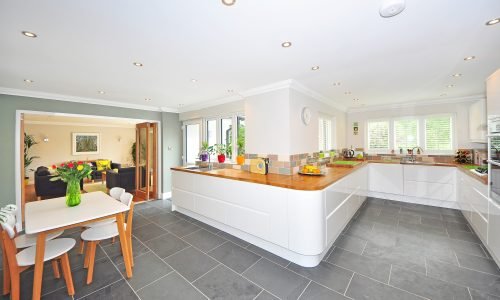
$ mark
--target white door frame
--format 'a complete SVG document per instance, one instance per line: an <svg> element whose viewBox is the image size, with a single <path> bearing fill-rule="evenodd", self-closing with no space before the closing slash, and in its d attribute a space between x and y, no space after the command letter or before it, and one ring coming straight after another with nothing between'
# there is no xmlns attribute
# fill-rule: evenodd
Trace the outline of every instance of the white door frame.
<svg viewBox="0 0 500 300"><path fill-rule="evenodd" d="M16 110L15 129L15 155L14 159L15 165L15 186L16 204L18 208L17 215L17 222L16 226L18 231L22 230L22 219L21 186L22 180L20 180L21 174L21 162L20 145L21 127L21 114L27 114L46 115L71 117L88 118L114 119L117 120L132 120L137 121L137 123L143 122L158 123L157 144L161 147L158 147L160 151L157 151L157 162L158 166L157 179L160 184L161 188L158 189L158 194L162 197L164 196L162 178L162 150L163 146L161 142L161 121L155 120L148 120L131 118L115 117L107 116L89 115L69 113L60 113L39 111L23 110Z"/></svg>

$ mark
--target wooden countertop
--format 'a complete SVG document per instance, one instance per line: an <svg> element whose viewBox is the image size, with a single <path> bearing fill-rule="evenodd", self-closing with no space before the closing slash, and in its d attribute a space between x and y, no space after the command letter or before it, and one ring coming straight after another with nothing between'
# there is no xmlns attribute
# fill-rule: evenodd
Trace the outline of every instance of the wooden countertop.
<svg viewBox="0 0 500 300"><path fill-rule="evenodd" d="M369 163L391 163L396 164L401 162L391 161L365 161L352 168L340 167L328 167L324 176L291 175L268 174L266 175L256 174L245 171L234 169L216 169L208 171L196 169L187 169L183 167L177 167L171 168L171 170L229 179L268 185L296 190L313 191L322 190ZM458 164L450 163L435 163L430 166L439 166L456 167L470 176L478 180L487 185L487 176L483 177L476 175Z"/></svg>

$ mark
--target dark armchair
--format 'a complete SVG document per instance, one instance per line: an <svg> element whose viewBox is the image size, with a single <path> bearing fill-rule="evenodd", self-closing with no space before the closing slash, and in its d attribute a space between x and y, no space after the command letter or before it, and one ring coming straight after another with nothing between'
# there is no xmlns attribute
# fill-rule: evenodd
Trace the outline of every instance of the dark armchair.
<svg viewBox="0 0 500 300"><path fill-rule="evenodd" d="M93 171L92 172L91 176L92 180L97 180L95 179L101 180L102 178L102 172L105 171L107 172L111 170L102 170L98 171L97 169L97 165L95 161L91 161L92 167L91 167ZM121 164L119 163L114 163L112 161L110 165L111 169L117 169L121 168Z"/></svg>
<svg viewBox="0 0 500 300"><path fill-rule="evenodd" d="M135 181L135 167L127 167L125 168L118 168L118 172L109 169L106 173L106 186L109 190L114 187L120 187L128 191L136 190Z"/></svg>
<svg viewBox="0 0 500 300"><path fill-rule="evenodd" d="M38 167L34 174L35 185L35 189L37 200L41 200L43 198L51 198L62 197L66 195L67 184L61 180L51 181L49 180L55 175L51 175L47 167L40 166L42 167ZM81 180L80 185L80 189L83 190L83 180Z"/></svg>

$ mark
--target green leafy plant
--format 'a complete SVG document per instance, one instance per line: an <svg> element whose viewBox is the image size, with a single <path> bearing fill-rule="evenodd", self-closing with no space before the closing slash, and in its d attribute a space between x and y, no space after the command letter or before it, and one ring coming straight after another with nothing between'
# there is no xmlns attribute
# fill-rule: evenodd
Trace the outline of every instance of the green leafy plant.
<svg viewBox="0 0 500 300"><path fill-rule="evenodd" d="M134 165L136 165L136 143L135 141L132 145L131 149L131 153L130 151Z"/></svg>
<svg viewBox="0 0 500 300"><path fill-rule="evenodd" d="M203 141L201 145L200 152L200 153L203 152L209 153L209 149L210 149L209 145L207 141Z"/></svg>
<svg viewBox="0 0 500 300"><path fill-rule="evenodd" d="M244 125L240 125L238 129L237 142L238 151L238 155L243 155L245 152L245 127Z"/></svg>
<svg viewBox="0 0 500 300"><path fill-rule="evenodd" d="M31 135L24 133L24 165L25 173L27 173L28 169L28 167L32 164L33 160L39 158L38 156L30 156L30 149L34 146L38 144L35 139L33 135ZM33 171L33 168L28 170Z"/></svg>
<svg viewBox="0 0 500 300"><path fill-rule="evenodd" d="M213 151L218 155L226 155L228 152L226 146L227 145L221 144L215 144L213 147Z"/></svg>

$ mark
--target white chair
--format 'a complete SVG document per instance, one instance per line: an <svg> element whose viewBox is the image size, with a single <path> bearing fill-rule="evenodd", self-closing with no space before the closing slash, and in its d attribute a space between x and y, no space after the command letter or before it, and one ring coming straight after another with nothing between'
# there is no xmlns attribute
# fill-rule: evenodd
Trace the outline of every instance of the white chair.
<svg viewBox="0 0 500 300"><path fill-rule="evenodd" d="M88 268L87 279L87 284L91 283L93 279L93 274L96 248L97 244L102 240L113 238L119 235L116 223L109 224L97 227L92 227L84 231L81 235L81 240L88 242L87 250L84 261L84 267ZM133 267L132 241L131 237L132 235L132 224L134 204L132 200L134 195L126 193L121 196L120 201L130 207L125 225L125 232L132 264Z"/></svg>
<svg viewBox="0 0 500 300"><path fill-rule="evenodd" d="M17 250L14 238L16 234L15 228L16 220L15 215L0 215L0 223L3 230L1 233L4 250L7 260L8 270L8 281L12 300L18 300L20 296L20 274L35 264L36 246L29 247L16 254ZM44 261L58 260L61 262L64 278L66 282L67 290L70 296L74 295L74 290L68 253L74 246L76 241L70 238L53 239L46 242L44 257ZM56 274L56 278L60 278L60 274Z"/></svg>
<svg viewBox="0 0 500 300"><path fill-rule="evenodd" d="M37 235L35 234L29 235L31 234L18 234L15 238L15 242L17 249L22 249L30 247L36 245ZM12 204L10 204L0 209L0 215L7 213L16 216L17 210L17 206ZM64 230L60 231L58 231L53 233L47 234L46 239L46 241L54 239L58 237L64 233Z"/></svg>
<svg viewBox="0 0 500 300"><path fill-rule="evenodd" d="M120 197L126 192L125 189L119 187L115 187L110 189L109 194L111 197L117 200L120 200ZM116 219L112 218L111 218L103 220L99 221L98 221L85 225L85 228L88 228L101 226L109 224L116 222ZM79 253L83 255L85 245L83 240L80 241L79 249Z"/></svg>

